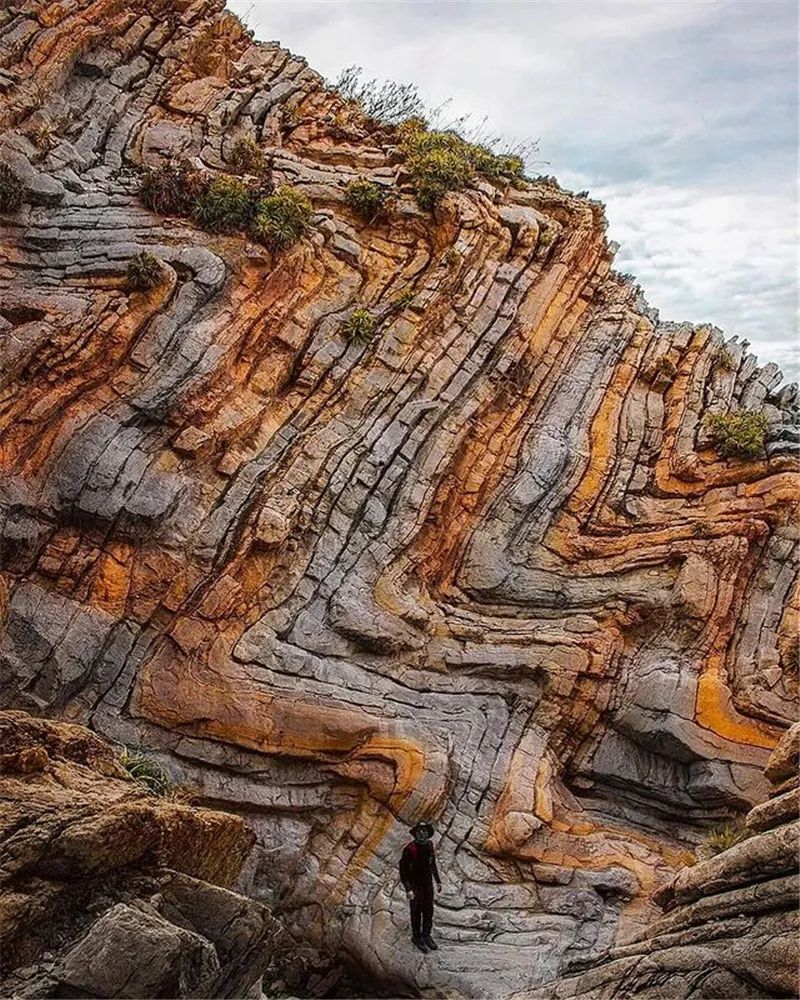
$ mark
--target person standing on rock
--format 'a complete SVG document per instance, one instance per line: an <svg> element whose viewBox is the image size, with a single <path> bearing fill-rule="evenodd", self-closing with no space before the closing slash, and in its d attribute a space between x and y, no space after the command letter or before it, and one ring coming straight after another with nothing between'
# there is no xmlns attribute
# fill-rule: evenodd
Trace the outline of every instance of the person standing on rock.
<svg viewBox="0 0 800 1000"><path fill-rule="evenodd" d="M433 919L434 889L434 881L439 892L441 888L441 882L436 863L435 853L432 841L434 829L430 822L417 823L410 831L413 839L404 849L399 863L400 877L410 903L412 937L415 947L424 953L439 948L431 936Z"/></svg>

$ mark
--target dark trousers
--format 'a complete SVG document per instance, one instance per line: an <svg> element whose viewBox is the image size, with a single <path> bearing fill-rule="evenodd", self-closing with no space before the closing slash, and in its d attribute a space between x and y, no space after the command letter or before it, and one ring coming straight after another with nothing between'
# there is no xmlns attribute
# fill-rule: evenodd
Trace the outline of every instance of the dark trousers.
<svg viewBox="0 0 800 1000"><path fill-rule="evenodd" d="M414 939L429 937L432 929L433 915L433 903L434 897L433 884L411 886L415 897L410 900L410 908L412 935Z"/></svg>

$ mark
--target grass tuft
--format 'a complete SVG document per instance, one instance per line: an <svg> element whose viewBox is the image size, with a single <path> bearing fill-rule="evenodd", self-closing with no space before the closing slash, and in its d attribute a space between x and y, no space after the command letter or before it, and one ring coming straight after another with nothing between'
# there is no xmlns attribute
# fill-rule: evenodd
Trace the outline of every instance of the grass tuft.
<svg viewBox="0 0 800 1000"><path fill-rule="evenodd" d="M705 853L712 856L719 854L742 842L751 836L751 832L740 823L728 823L711 829L705 839Z"/></svg>
<svg viewBox="0 0 800 1000"><path fill-rule="evenodd" d="M719 347L713 357L713 362L716 367L726 371L735 372L738 368L738 363L731 351L724 347Z"/></svg>
<svg viewBox="0 0 800 1000"><path fill-rule="evenodd" d="M414 289L410 287L394 297L391 304L394 311L400 311L406 308L414 300L416 293Z"/></svg>
<svg viewBox="0 0 800 1000"><path fill-rule="evenodd" d="M28 130L27 135L39 154L39 159L48 154L55 146L57 142L57 134L55 126L50 121L42 121Z"/></svg>
<svg viewBox="0 0 800 1000"><path fill-rule="evenodd" d="M252 205L248 189L242 181L232 177L221 176L215 178L194 204L193 215L198 224L211 232L220 233L230 233L245 226L251 213Z"/></svg>
<svg viewBox="0 0 800 1000"><path fill-rule="evenodd" d="M666 355L661 355L656 362L656 372L671 382L677 376L677 368L674 362Z"/></svg>
<svg viewBox="0 0 800 1000"><path fill-rule="evenodd" d="M236 140L230 155L229 161L234 171L240 174L260 175L265 170L266 164L265 155L251 136L243 136Z"/></svg>
<svg viewBox="0 0 800 1000"><path fill-rule="evenodd" d="M160 285L164 279L164 271L161 262L152 254L147 251L141 251L130 259L127 266L127 284L129 289L139 291L148 291Z"/></svg>
<svg viewBox="0 0 800 1000"><path fill-rule="evenodd" d="M342 71L332 88L348 103L359 107L366 116L384 125L393 125L423 113L424 105L415 85L386 81L380 84L374 79L368 80L362 79L363 71L361 67L351 66Z"/></svg>
<svg viewBox="0 0 800 1000"><path fill-rule="evenodd" d="M512 155L498 155L484 145L468 142L454 131L430 131L422 119L414 118L398 126L401 149L406 155L406 167L411 175L417 201L421 208L431 212L448 192L462 190L481 177L495 183L520 184L524 177L524 164L520 156Z"/></svg>
<svg viewBox="0 0 800 1000"><path fill-rule="evenodd" d="M312 212L312 205L308 198L301 192L289 186L282 186L273 194L260 199L256 205L251 225L251 232L254 237L273 251L285 250L295 244L310 228Z"/></svg>
<svg viewBox="0 0 800 1000"><path fill-rule="evenodd" d="M120 755L119 762L131 776L151 794L160 797L165 797L172 792L174 786L166 770L144 751L125 748Z"/></svg>
<svg viewBox="0 0 800 1000"><path fill-rule="evenodd" d="M361 306L355 308L343 326L342 330L347 339L359 343L366 343L371 339L375 331L375 318L368 308Z"/></svg>
<svg viewBox="0 0 800 1000"><path fill-rule="evenodd" d="M737 410L726 414L718 413L709 414L705 421L710 431L713 445L718 452L725 457L752 459L763 455L769 423L767 417L762 413L744 410Z"/></svg>
<svg viewBox="0 0 800 1000"><path fill-rule="evenodd" d="M365 220L372 221L381 215L385 208L388 198L387 190L366 178L358 178L348 185L346 191L346 199L349 206L360 216Z"/></svg>

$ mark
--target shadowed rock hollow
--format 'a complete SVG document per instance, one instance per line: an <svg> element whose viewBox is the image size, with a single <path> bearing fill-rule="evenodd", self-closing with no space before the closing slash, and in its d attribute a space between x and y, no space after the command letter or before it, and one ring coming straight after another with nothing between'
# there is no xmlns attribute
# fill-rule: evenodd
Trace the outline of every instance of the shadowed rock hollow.
<svg viewBox="0 0 800 1000"><path fill-rule="evenodd" d="M750 837L723 852L683 871L654 895L666 913L649 927L640 940L612 950L603 960L580 975L559 980L532 992L517 996L514 1000L614 1000L618 998L718 998L750 1000L755 997L794 997L800 989L800 972L797 960L800 925L799 896L798 747L800 743L800 722L785 734L768 763L766 774L774 786L770 799L754 808L745 819Z"/></svg>
<svg viewBox="0 0 800 1000"><path fill-rule="evenodd" d="M0 160L24 187L21 206L0 216L0 526L1 704L82 722L109 738L157 749L176 777L201 786L207 802L241 813L259 838L240 888L274 907L294 935L340 952L397 990L444 986L494 997L547 982L567 965L631 938L653 915L649 895L687 861L709 826L766 798L764 763L793 715L797 691L796 390L713 327L660 322L631 282L614 274L602 206L541 180L516 188L480 181L443 199L433 214L419 209L396 134L345 106L297 56L254 40L217 2L29 1L0 11ZM138 194L142 171L184 157L210 177L232 172L237 140L249 136L266 156L270 183L293 185L313 202L312 228L292 248L274 253L241 230L218 234L146 208ZM411 951L396 861L410 823L434 820L445 883L437 917L442 947L434 962ZM742 409L765 415L765 444L749 458L723 456L706 417ZM348 206L347 184L364 176L395 194L384 215L366 222ZM125 275L132 257L145 249L161 262L161 284L134 292ZM365 341L347 337L355 311L368 309L376 329Z"/></svg>

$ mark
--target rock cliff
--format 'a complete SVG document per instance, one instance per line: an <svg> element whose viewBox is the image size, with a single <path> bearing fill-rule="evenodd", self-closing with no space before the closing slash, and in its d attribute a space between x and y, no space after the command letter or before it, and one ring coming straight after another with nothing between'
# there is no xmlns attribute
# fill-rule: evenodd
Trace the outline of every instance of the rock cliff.
<svg viewBox="0 0 800 1000"><path fill-rule="evenodd" d="M766 773L775 786L770 799L753 809L746 818L751 837L703 863L682 870L673 881L656 892L656 899L667 912L649 928L640 941L612 950L603 963L581 974L525 995L528 1000L608 1000L631 997L712 998L794 997L800 994L800 973L797 962L800 919L797 902L800 895L800 821L798 817L798 748L800 744L800 724L796 724L785 736L771 758Z"/></svg>
<svg viewBox="0 0 800 1000"><path fill-rule="evenodd" d="M792 718L797 690L798 551L796 389L715 328L660 322L631 280L614 272L602 206L543 178L515 184L478 174L427 210L398 133L342 102L302 60L273 44L259 44L214 0L28 0L0 10L0 355L2 359L0 427L0 704L83 723L108 738L157 751L175 778L201 787L205 802L243 815L258 837L239 887L274 908L294 936L339 952L399 991L444 987L497 997L553 979L576 957L591 957L631 938L655 914L649 895L674 875L714 824L766 798L765 761ZM304 235L288 249L214 216L221 202L170 214L196 188L252 169L247 198L289 188L312 204ZM442 947L434 962L411 951L396 861L411 823L433 820L445 883L437 918ZM367 219L349 195L356 180L390 198ZM144 169L174 185L159 198L141 196ZM748 440L724 436L744 411ZM275 224L261 199L258 220Z"/></svg>

